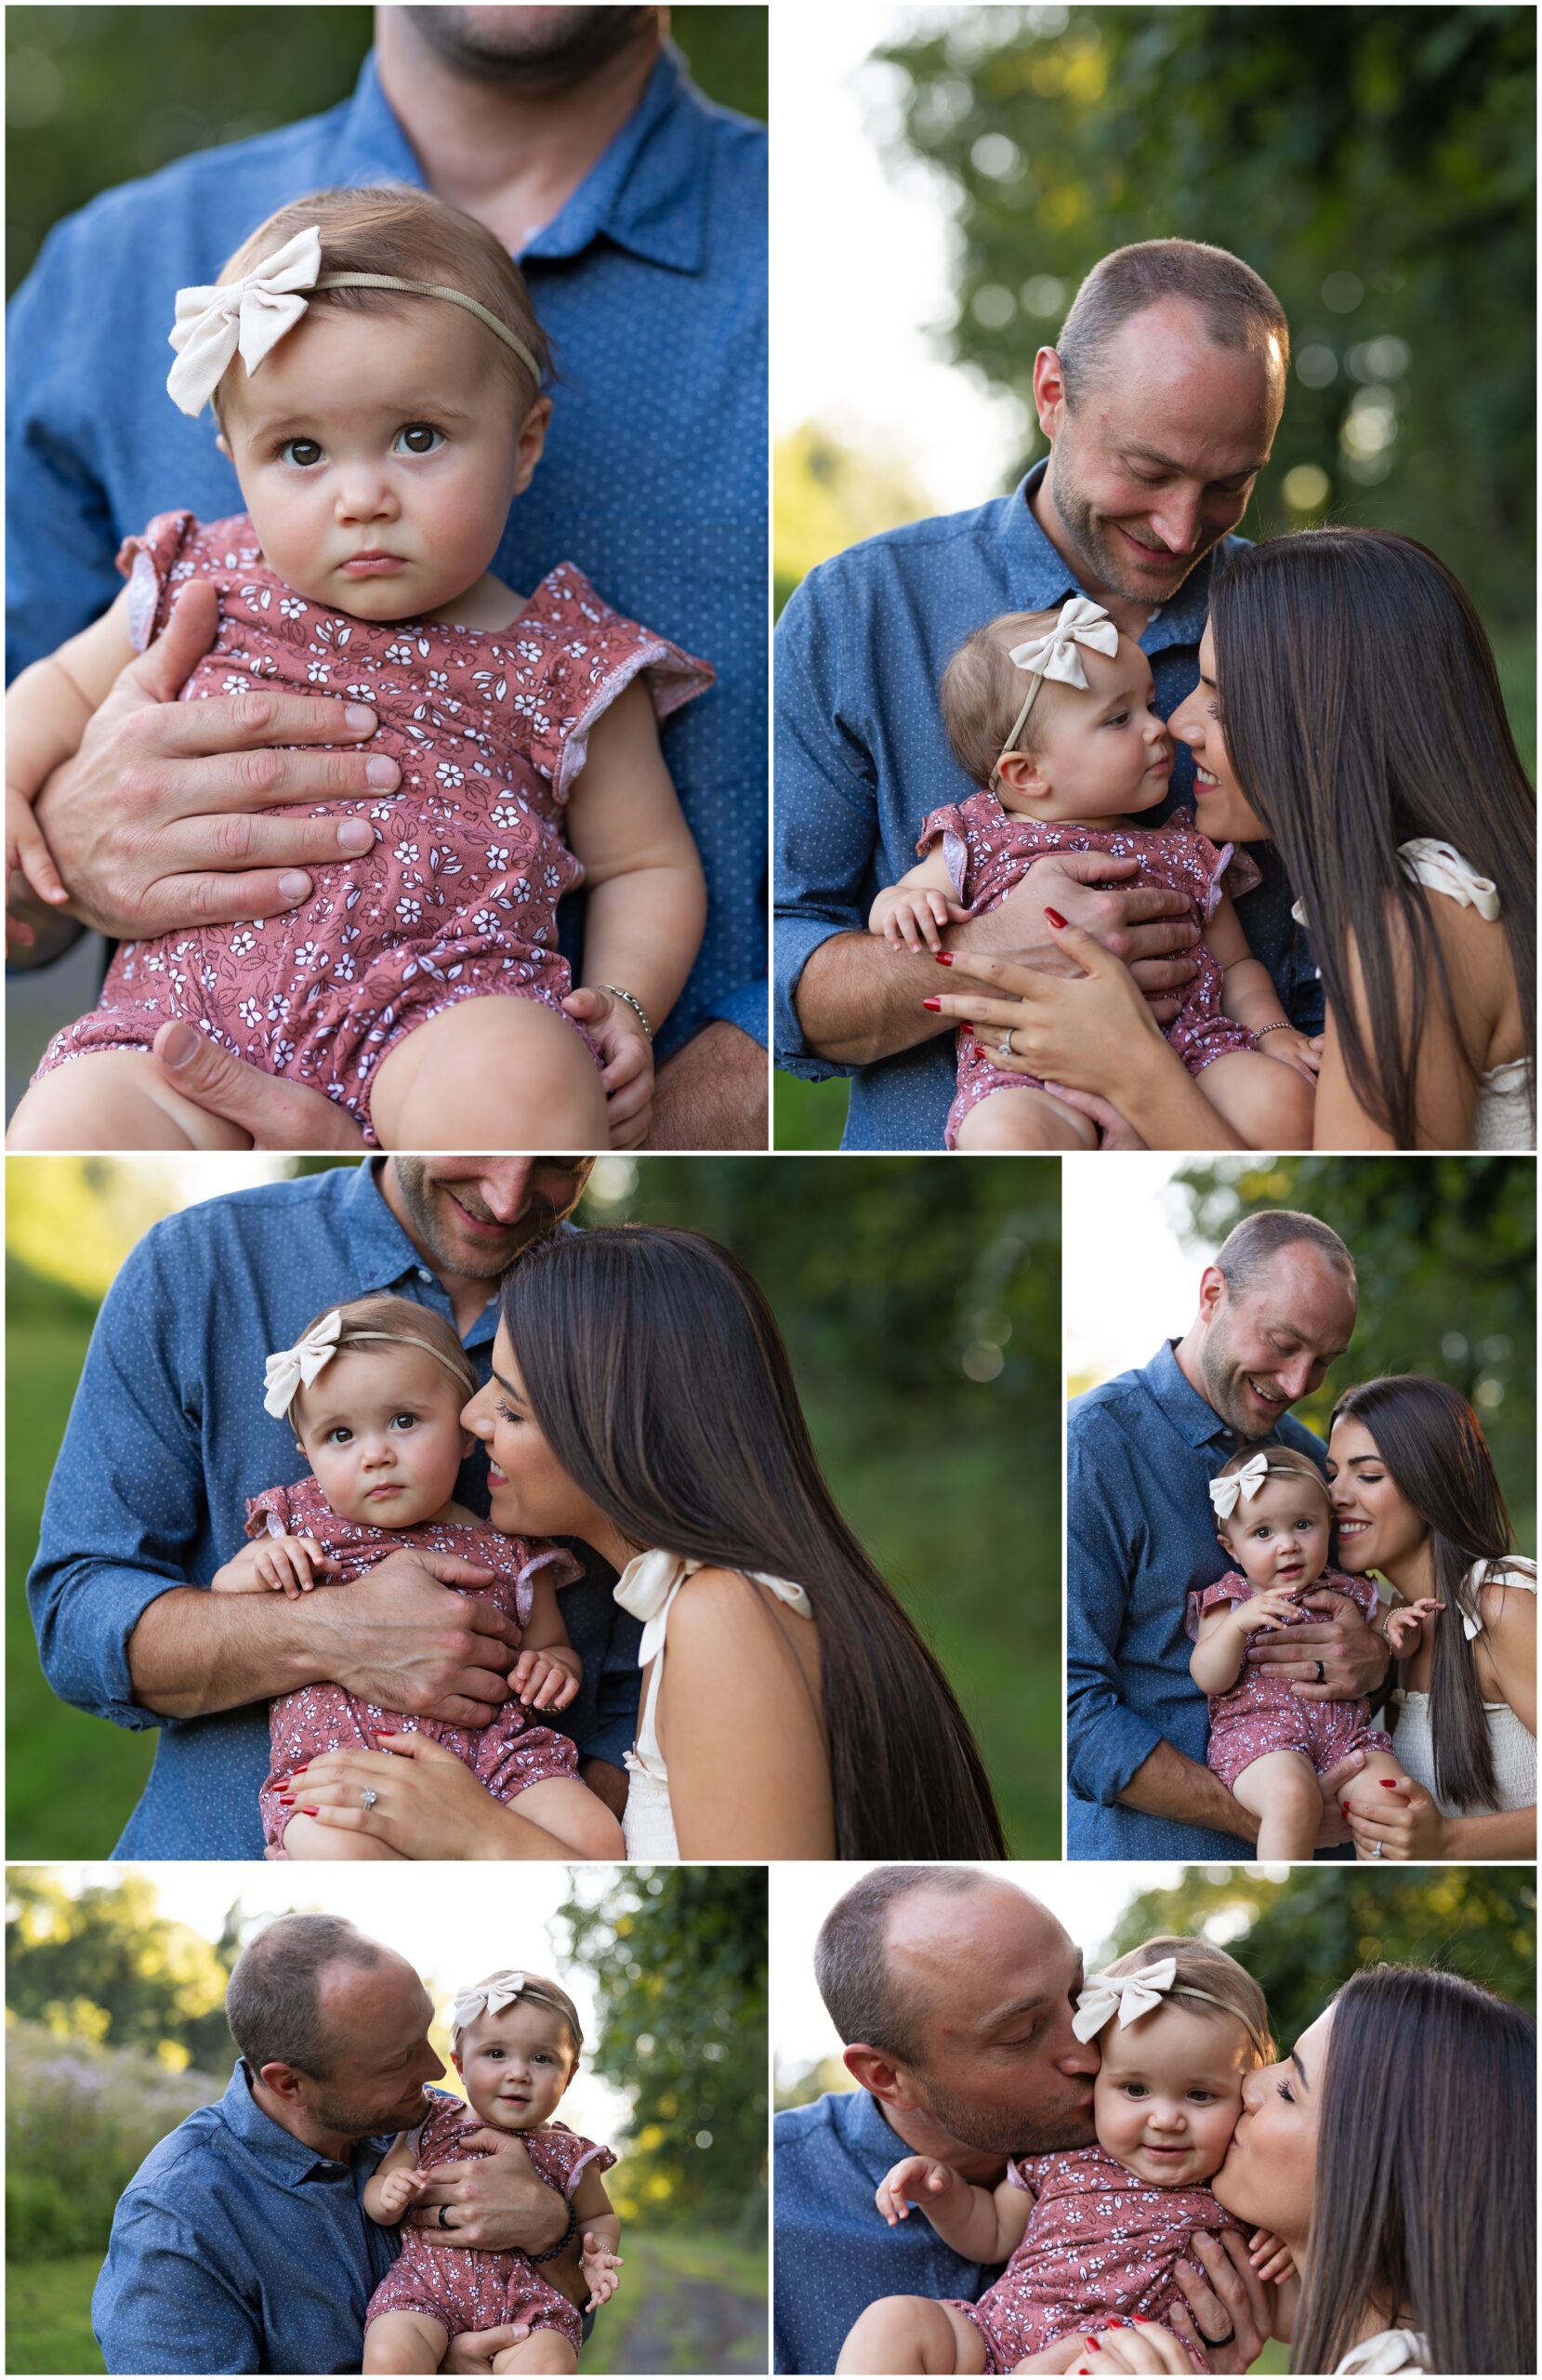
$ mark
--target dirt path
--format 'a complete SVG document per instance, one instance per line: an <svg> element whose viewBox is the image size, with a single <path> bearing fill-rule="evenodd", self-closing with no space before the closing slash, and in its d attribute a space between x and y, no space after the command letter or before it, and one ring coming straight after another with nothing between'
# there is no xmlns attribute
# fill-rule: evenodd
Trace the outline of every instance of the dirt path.
<svg viewBox="0 0 1542 2380"><path fill-rule="evenodd" d="M765 2301L717 2283L660 2270L652 2278L644 2302L625 2338L626 2370L635 2373L692 2373L705 2374L763 2373L769 2363Z"/></svg>

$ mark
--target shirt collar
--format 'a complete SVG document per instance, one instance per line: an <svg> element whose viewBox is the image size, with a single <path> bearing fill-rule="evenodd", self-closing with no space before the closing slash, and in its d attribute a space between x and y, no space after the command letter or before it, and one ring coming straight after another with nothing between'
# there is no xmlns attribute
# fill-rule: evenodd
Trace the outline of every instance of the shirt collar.
<svg viewBox="0 0 1542 2380"><path fill-rule="evenodd" d="M1197 1449L1224 1443L1229 1452L1235 1434L1192 1385L1177 1361L1176 1342L1165 1342L1143 1371L1152 1393L1184 1439Z"/></svg>
<svg viewBox="0 0 1542 2380"><path fill-rule="evenodd" d="M685 76L683 58L672 43L665 46L639 105L556 217L521 251L521 258L572 258L600 237L664 267L690 273L704 269L706 211L711 183L707 152L708 109ZM367 55L344 120L338 148L338 181L354 187L389 178L426 188L422 165L383 94L373 50Z"/></svg>
<svg viewBox="0 0 1542 2380"><path fill-rule="evenodd" d="M323 2156L310 2145L295 2137L263 2110L255 2100L244 2059L237 2058L227 2091L219 2104L220 2113L232 2134L242 2140L255 2159L276 2179L291 2188L316 2176L332 2178L350 2170L366 2154L375 2162L390 2145L393 2135L372 2136L356 2141L347 2163Z"/></svg>
<svg viewBox="0 0 1542 2380"><path fill-rule="evenodd" d="M1048 466L1048 456L1032 467L1010 497L1006 500L1005 528L1017 549L1014 579L1025 588L1024 610L1046 611L1056 607L1071 595L1079 594L1095 601L1051 542L1030 508ZM1215 556L1212 552L1194 568L1175 596L1158 610L1139 641L1149 656L1175 647L1197 647L1203 633L1209 604L1209 580ZM1223 541L1223 550L1240 549L1247 541L1231 536Z"/></svg>

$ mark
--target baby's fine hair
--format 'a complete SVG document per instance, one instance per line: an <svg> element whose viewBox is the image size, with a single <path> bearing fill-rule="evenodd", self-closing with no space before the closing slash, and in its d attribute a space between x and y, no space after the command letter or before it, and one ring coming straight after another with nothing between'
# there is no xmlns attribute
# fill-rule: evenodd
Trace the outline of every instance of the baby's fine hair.
<svg viewBox="0 0 1542 2380"><path fill-rule="evenodd" d="M989 786L1013 721L1032 684L1031 677L1010 662L1009 654L1016 645L1045 636L1057 625L1060 607L1048 611L998 615L971 633L951 656L940 683L939 699L942 719L955 756L976 787ZM1040 749L1048 709L1070 691L1053 681L1044 682L1013 747L1030 757Z"/></svg>
<svg viewBox="0 0 1542 2380"><path fill-rule="evenodd" d="M418 1343L434 1353L460 1383L467 1400L477 1395L480 1384L476 1370L451 1325L442 1316L407 1299L380 1294L324 1305L298 1335L303 1338L336 1311L341 1317L338 1349L356 1347L362 1355L381 1354L401 1343ZM306 1392L302 1386L289 1407L287 1420L297 1432ZM326 1379L324 1367L317 1385Z"/></svg>
<svg viewBox="0 0 1542 2380"><path fill-rule="evenodd" d="M1169 1957L1176 1963L1175 1984L1164 1997L1206 2017L1230 2013L1249 2031L1260 2065L1273 2061L1274 2046L1265 1995L1257 1981L1227 1952L1197 1937L1158 1937L1147 1940L1100 1972L1116 1978Z"/></svg>
<svg viewBox="0 0 1542 2380"><path fill-rule="evenodd" d="M560 2018L571 2037L573 2063L577 2064L583 2049L583 2032L575 2005L566 1991L554 1980L528 1971L522 1971L522 1988L519 1996L548 2008ZM475 1990L490 1985L508 1983L519 1971L498 1970L481 1978L471 1989ZM469 2024L481 2021L484 2009L464 2028L452 2022L451 2045L458 2051L464 2030L469 2030Z"/></svg>
<svg viewBox="0 0 1542 2380"><path fill-rule="evenodd" d="M1213 1475L1219 1479L1236 1474L1261 1450L1267 1456L1267 1478L1299 1478L1314 1488L1331 1513L1331 1495L1325 1476L1313 1460L1304 1450L1282 1445L1271 1445L1263 1449L1256 1446L1243 1446ZM1217 1520L1218 1534L1226 1538L1245 1523L1250 1507L1250 1501L1241 1496L1227 1521Z"/></svg>
<svg viewBox="0 0 1542 2380"><path fill-rule="evenodd" d="M324 190L297 199L271 214L229 258L217 277L221 284L244 276L310 224L320 230L323 272L363 272L442 284L477 301L520 338L542 366L542 386L553 376L552 348L535 315L523 276L493 232L463 212L412 186L385 184L366 188ZM308 293L308 305L359 314L383 314L445 301L388 289L350 286ZM540 392L519 356L483 326L485 337L510 388L517 417L521 422ZM212 401L222 427L221 404L236 365L233 361Z"/></svg>

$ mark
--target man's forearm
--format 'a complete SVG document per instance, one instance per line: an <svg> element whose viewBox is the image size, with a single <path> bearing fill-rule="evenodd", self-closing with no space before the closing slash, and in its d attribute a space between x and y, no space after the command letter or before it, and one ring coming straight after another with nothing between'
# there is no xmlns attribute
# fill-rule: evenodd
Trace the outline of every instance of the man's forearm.
<svg viewBox="0 0 1542 2380"><path fill-rule="evenodd" d="M136 1701L167 1718L191 1718L268 1699L315 1681L320 1673L315 1647L307 1646L303 1616L308 1603L280 1595L218 1594L198 1588L173 1588L146 1606L128 1642L127 1656Z"/></svg>
<svg viewBox="0 0 1542 2380"><path fill-rule="evenodd" d="M810 954L798 980L794 1001L806 1045L817 1055L841 1064L863 1066L901 1052L952 1028L950 1024L926 1012L921 1004L944 981L932 959L893 950L881 937L853 932L831 936Z"/></svg>
<svg viewBox="0 0 1542 2380"><path fill-rule="evenodd" d="M647 1148L686 1150L765 1149L768 1142L767 1053L754 1038L727 1019L715 1019L657 1071Z"/></svg>
<svg viewBox="0 0 1542 2380"><path fill-rule="evenodd" d="M1155 1746L1116 1797L1119 1804L1153 1815L1252 1841L1257 1839L1259 1821L1239 1805L1211 1770L1182 1754L1171 1744L1164 1741Z"/></svg>

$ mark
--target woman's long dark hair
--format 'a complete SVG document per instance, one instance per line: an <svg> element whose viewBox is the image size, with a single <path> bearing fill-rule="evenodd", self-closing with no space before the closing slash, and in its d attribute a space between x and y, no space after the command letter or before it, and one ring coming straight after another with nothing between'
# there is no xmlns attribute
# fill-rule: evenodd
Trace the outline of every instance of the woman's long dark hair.
<svg viewBox="0 0 1542 2380"><path fill-rule="evenodd" d="M1333 1410L1329 1435L1341 1419L1354 1419L1366 1429L1390 1478L1430 1530L1434 1594L1446 1607L1434 1623L1430 1712L1438 1800L1444 1809L1498 1807L1497 1788L1474 1649L1460 1624L1463 1615L1481 1620L1480 1590L1469 1583L1474 1563L1507 1556L1513 1541L1509 1517L1481 1423L1472 1408L1456 1390L1441 1381L1417 1375L1379 1378L1349 1389Z"/></svg>
<svg viewBox="0 0 1542 2380"><path fill-rule="evenodd" d="M802 1585L816 1615L837 1858L1000 1858L1006 1844L974 1737L936 1659L843 1519L817 1463L778 1327L758 1286L728 1250L693 1232L632 1225L552 1236L521 1254L504 1279L501 1307L534 1418L564 1471L629 1542L737 1570L765 1572Z"/></svg>
<svg viewBox="0 0 1542 2380"><path fill-rule="evenodd" d="M1373 2314L1380 2327L1412 2327L1425 2338L1430 2354L1420 2368L1435 2373L1525 2374L1536 2372L1535 2027L1519 2009L1456 1976L1430 1970L1377 1967L1352 1977L1337 1998L1323 2075L1311 2228L1291 2369L1316 2374L1334 2373Z"/></svg>
<svg viewBox="0 0 1542 2380"><path fill-rule="evenodd" d="M1454 1025L1457 1013L1427 892L1404 873L1398 847L1417 836L1444 840L1498 889L1501 921L1519 992L1526 1051L1535 1058L1535 802L1511 735L1489 644L1474 608L1455 575L1421 544L1383 530L1336 527L1300 533L1234 552L1211 580L1210 610L1223 729L1235 778L1280 852L1305 914L1351 1081L1362 1104L1404 1148L1419 1146L1414 1084L1431 985ZM1356 1015L1350 948L1351 932L1370 1022L1369 1041Z"/></svg>

